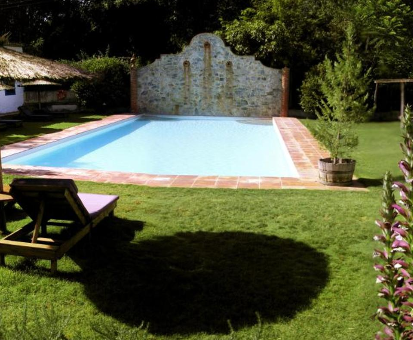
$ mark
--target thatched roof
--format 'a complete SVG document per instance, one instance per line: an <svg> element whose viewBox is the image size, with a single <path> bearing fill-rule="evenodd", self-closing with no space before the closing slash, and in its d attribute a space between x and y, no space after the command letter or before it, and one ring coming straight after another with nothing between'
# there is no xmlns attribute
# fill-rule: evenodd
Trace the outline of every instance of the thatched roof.
<svg viewBox="0 0 413 340"><path fill-rule="evenodd" d="M91 75L84 71L78 69L66 64L53 61L2 47L0 47L0 79L21 80L19 81L41 79L53 81L58 80L63 81L65 80L91 78Z"/></svg>
<svg viewBox="0 0 413 340"><path fill-rule="evenodd" d="M62 84L54 82L53 82L42 79L36 79L38 80L33 80L25 82L23 82L21 86L25 86L23 87L30 86L58 86Z"/></svg>
<svg viewBox="0 0 413 340"><path fill-rule="evenodd" d="M13 90L16 88L13 86L9 86L11 85L4 84L0 82L0 91L7 90Z"/></svg>

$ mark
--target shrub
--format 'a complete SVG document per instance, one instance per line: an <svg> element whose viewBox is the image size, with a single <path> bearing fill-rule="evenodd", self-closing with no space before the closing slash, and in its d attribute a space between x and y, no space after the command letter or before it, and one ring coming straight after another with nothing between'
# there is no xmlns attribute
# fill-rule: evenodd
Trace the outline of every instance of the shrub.
<svg viewBox="0 0 413 340"><path fill-rule="evenodd" d="M324 64L321 63L314 66L306 73L305 78L299 90L300 96L300 105L304 112L310 117L315 118L317 112L319 108L319 103L322 98L321 85L323 81L325 74Z"/></svg>
<svg viewBox="0 0 413 340"><path fill-rule="evenodd" d="M347 154L358 145L358 137L354 128L354 124L362 122L369 118L374 109L369 107L368 96L369 98L369 71L365 72L360 59L357 54L354 42L354 30L351 25L346 30L347 38L343 45L341 54L336 55L337 60L333 62L327 57L322 65L325 70L325 75L321 83L321 91L322 97L319 102L319 112L317 112L318 121L313 132L318 140L326 147L335 163L339 162L340 158Z"/></svg>
<svg viewBox="0 0 413 340"><path fill-rule="evenodd" d="M87 108L91 108L100 111L109 109L129 107L130 101L130 91L129 62L122 58L112 57L98 55L73 63L74 66L96 74L93 80L87 80L77 81L72 85L72 89L75 93L81 105Z"/></svg>

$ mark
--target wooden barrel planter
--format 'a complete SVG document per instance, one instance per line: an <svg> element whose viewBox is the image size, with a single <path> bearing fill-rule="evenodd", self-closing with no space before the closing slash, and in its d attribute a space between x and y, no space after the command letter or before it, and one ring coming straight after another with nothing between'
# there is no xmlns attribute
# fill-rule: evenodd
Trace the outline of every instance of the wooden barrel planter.
<svg viewBox="0 0 413 340"><path fill-rule="evenodd" d="M356 161L352 159L340 159L340 163L334 164L331 158L325 158L323 159L319 159L318 163L319 173L319 180L322 184L326 185L335 186L347 186L351 185L356 163Z"/></svg>

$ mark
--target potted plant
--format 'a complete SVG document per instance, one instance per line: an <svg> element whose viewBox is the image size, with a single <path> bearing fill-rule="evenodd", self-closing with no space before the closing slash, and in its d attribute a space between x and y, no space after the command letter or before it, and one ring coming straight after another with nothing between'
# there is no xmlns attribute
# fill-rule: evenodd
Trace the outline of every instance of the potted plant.
<svg viewBox="0 0 413 340"><path fill-rule="evenodd" d="M333 62L326 57L322 65L325 72L320 86L321 96L319 103L319 109L316 114L318 119L313 130L314 135L329 152L330 157L319 160L319 178L321 183L328 185L351 185L356 162L354 159L348 157L350 152L359 144L355 124L365 121L369 118L375 108L369 106L368 94L369 78L370 71L365 71L356 52L353 35L353 29L351 25L346 29L346 37L341 54L336 55L337 60Z"/></svg>

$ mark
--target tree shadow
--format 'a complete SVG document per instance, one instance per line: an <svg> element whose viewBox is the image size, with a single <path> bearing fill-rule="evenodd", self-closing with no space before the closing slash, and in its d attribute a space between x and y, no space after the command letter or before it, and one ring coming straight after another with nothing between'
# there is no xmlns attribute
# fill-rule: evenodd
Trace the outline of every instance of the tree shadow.
<svg viewBox="0 0 413 340"><path fill-rule="evenodd" d="M359 178L358 180L360 183L366 187L382 187L383 183L383 178L374 179L370 178ZM393 176L393 181L399 181L403 182L404 181L404 177L401 175L396 175L398 176Z"/></svg>
<svg viewBox="0 0 413 340"><path fill-rule="evenodd" d="M143 222L116 219L114 223L107 224L107 229L95 234L91 244L74 248L68 255L82 267L82 273L73 275L61 273L61 277L82 282L87 296L101 311L131 326L139 326L142 321L149 323L151 333L161 335L205 332L211 334L228 333L228 319L234 328L256 325L258 312L263 322L292 318L299 311L307 308L325 286L328 280L328 261L325 255L303 243L288 239L248 232L184 232L157 237L149 240L139 240L134 234L143 228Z"/></svg>

